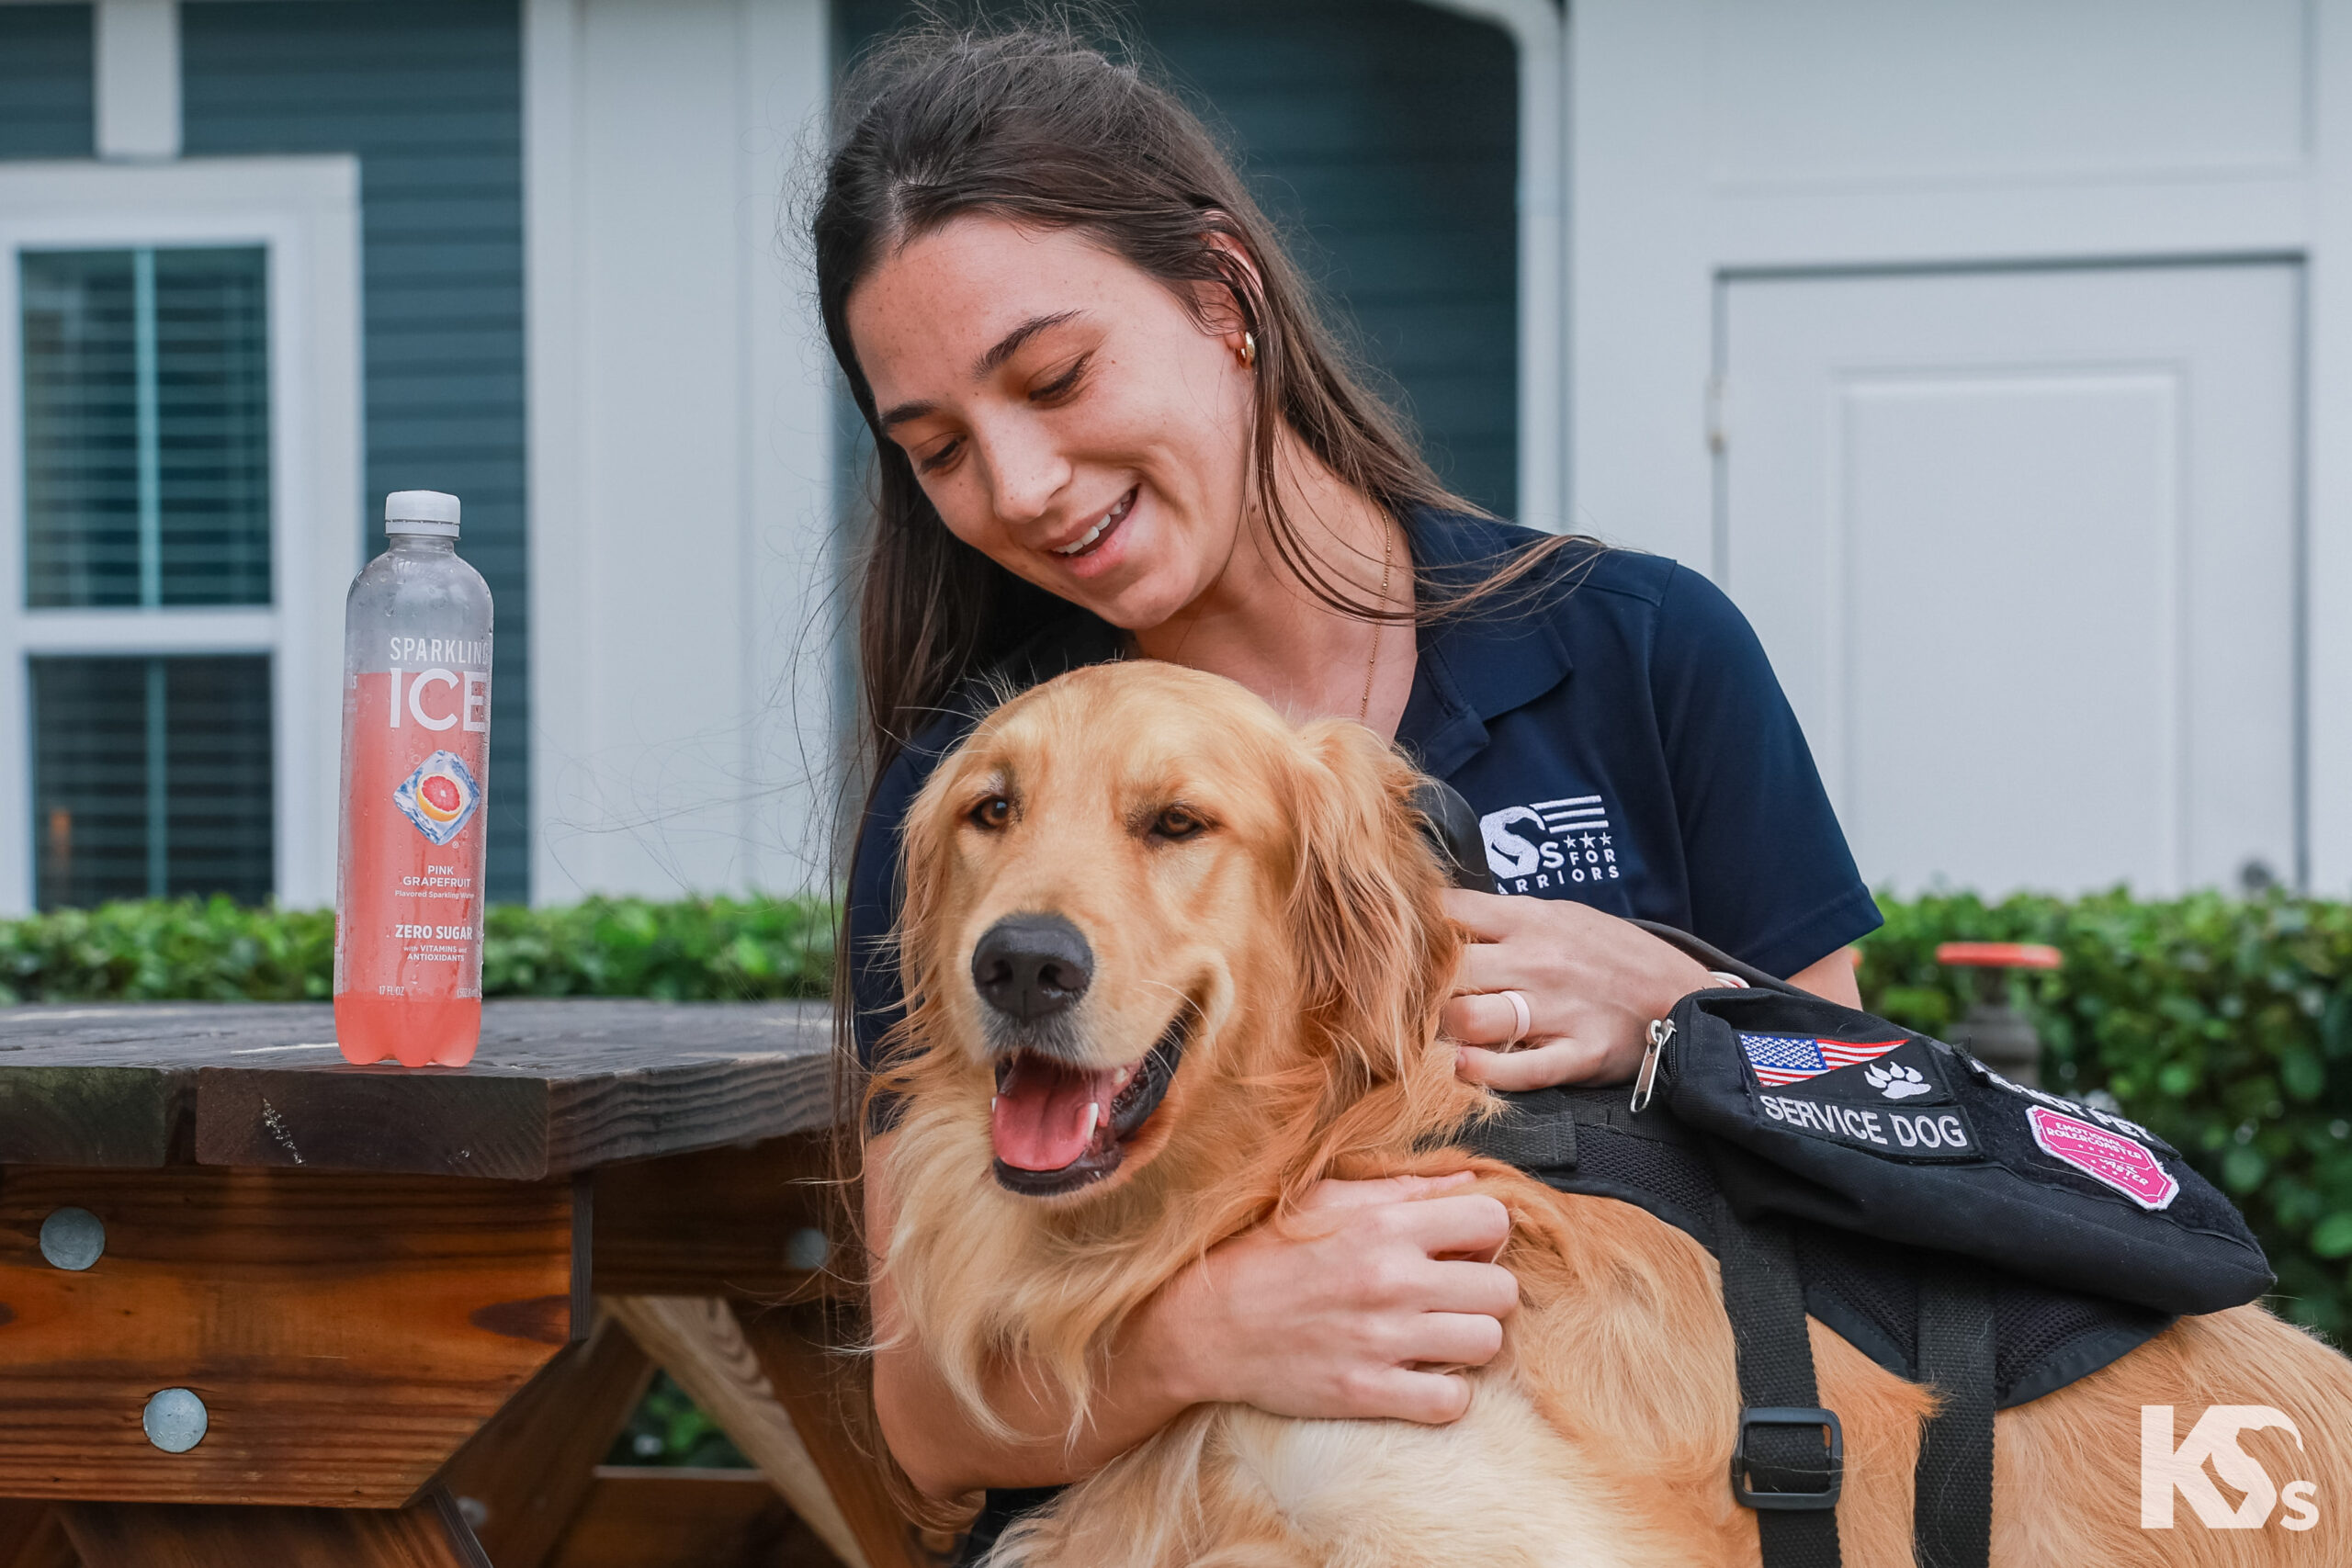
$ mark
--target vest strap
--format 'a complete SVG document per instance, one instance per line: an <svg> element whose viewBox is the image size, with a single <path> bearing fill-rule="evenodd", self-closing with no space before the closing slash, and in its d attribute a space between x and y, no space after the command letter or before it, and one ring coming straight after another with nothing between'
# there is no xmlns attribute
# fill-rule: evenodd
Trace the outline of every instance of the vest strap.
<svg viewBox="0 0 2352 1568"><path fill-rule="evenodd" d="M1834 1414L1819 1406L1803 1291L1787 1227L1774 1219L1747 1223L1719 1192L1713 1215L1724 1303L1735 1339L1743 1408L1731 1479L1736 1499L1755 1511L1764 1568L1838 1568L1841 1559L1835 1507L1842 1484L1842 1435Z"/></svg>
<svg viewBox="0 0 2352 1568"><path fill-rule="evenodd" d="M1915 1477L1915 1553L1919 1568L1988 1568L1995 1437L1995 1333L1993 1289L1989 1280L1948 1261L1920 1280L1917 1348L1921 1382L1933 1384L1940 1401L1938 1414L1924 1424Z"/></svg>

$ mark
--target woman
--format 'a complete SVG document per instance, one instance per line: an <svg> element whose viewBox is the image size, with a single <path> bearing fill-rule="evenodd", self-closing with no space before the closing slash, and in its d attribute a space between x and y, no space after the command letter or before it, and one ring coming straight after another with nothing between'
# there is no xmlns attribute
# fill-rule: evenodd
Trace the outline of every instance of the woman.
<svg viewBox="0 0 2352 1568"><path fill-rule="evenodd" d="M1465 1077L1506 1089L1629 1077L1646 1025L1708 976L1622 917L1661 919L1838 1000L1856 1001L1845 945L1877 924L1792 716L1745 621L1704 579L1659 558L1537 536L1477 515L1445 491L1330 344L1266 221L1200 124L1167 93L1067 36L1030 30L985 38L915 34L870 59L851 81L813 227L820 305L831 344L879 446L879 517L865 575L860 652L876 775L854 857L844 943L859 1055L868 1062L900 1008L892 953L899 819L933 764L967 731L989 691L1116 656L1166 659L1233 678L1299 718L1335 714L1364 722L1471 799L1504 895L1453 894L1452 911L1476 938L1443 1020ZM1506 1233L1501 1206L1437 1181L1327 1182L1301 1224L1243 1235L1170 1283L1129 1326L1081 1438L1007 1365L993 1391L1017 1438L967 1422L915 1345L888 1342L893 1292L877 1278L875 1395L886 1441L915 1486L936 1499L1036 1486L1085 1475L1198 1401L1238 1401L1288 1416L1450 1421L1468 1397L1453 1368L1490 1359L1517 1294L1509 1272L1484 1261ZM865 1190L869 1247L887 1248L893 1197L877 1179ZM891 1135L887 1104L869 1117L869 1149Z"/></svg>

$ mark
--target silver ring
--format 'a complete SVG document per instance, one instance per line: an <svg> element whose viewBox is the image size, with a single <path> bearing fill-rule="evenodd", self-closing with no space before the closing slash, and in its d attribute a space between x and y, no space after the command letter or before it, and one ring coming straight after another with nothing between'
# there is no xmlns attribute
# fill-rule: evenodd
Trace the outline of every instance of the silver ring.
<svg viewBox="0 0 2352 1568"><path fill-rule="evenodd" d="M1532 1026L1532 1012L1527 999L1520 990L1507 989L1498 994L1510 1004L1515 1017L1515 1029L1505 1043L1505 1046L1515 1045L1527 1037Z"/></svg>

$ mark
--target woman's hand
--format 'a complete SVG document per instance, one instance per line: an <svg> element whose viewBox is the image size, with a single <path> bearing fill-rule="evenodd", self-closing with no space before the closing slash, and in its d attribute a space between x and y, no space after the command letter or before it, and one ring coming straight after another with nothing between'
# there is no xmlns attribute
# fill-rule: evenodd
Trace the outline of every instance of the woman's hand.
<svg viewBox="0 0 2352 1568"><path fill-rule="evenodd" d="M1498 1200L1467 1190L1471 1173L1442 1177L1320 1182L1299 1214L1286 1224L1262 1225L1221 1245L1160 1291L1146 1312L1159 1357L1190 1402L1238 1402L1281 1416L1311 1418L1395 1418L1435 1425L1453 1420L1466 1410L1470 1388L1453 1370L1487 1363L1501 1348L1503 1321L1518 1305L1517 1280L1491 1260L1509 1235L1509 1214Z"/></svg>
<svg viewBox="0 0 2352 1568"><path fill-rule="evenodd" d="M1566 1083L1613 1084L1633 1079L1646 1044L1647 1024L1667 1015L1683 996L1713 984L1707 970L1696 961L1629 922L1580 903L1451 890L1444 893L1447 912L1470 931L1453 996L1440 1015L1442 1031L1461 1045L1456 1068L1463 1079L1499 1089L1521 1090ZM1518 990L1525 999L1530 1019L1522 1043L1506 1052L1519 1021L1505 990Z"/></svg>
<svg viewBox="0 0 2352 1568"><path fill-rule="evenodd" d="M876 1320L884 1340L874 1357L874 1395L884 1440L918 1491L945 1503L986 1487L1037 1486L1082 1480L1200 1402L1236 1402L1297 1417L1386 1417L1442 1424L1467 1408L1467 1382L1445 1369L1484 1364L1500 1348L1502 1322L1517 1306L1516 1280L1490 1259L1509 1235L1509 1214L1499 1201L1467 1190L1472 1175L1321 1182L1289 1224L1260 1226L1218 1247L1153 1294L1117 1333L1086 1422L1073 1438L1069 1410L1027 1367L1007 1361L988 1376L988 1402L1018 1436L982 1429L964 1409L918 1343L896 1337L897 1295L888 1273L872 1263L887 1252L897 1209L884 1134L869 1143L865 1208Z"/></svg>

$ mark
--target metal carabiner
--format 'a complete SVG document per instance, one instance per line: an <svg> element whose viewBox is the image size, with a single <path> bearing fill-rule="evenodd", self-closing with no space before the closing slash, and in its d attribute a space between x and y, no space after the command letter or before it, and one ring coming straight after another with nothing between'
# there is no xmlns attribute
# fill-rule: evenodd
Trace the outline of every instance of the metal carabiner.
<svg viewBox="0 0 2352 1568"><path fill-rule="evenodd" d="M1629 1108L1632 1112L1637 1114L1644 1111L1653 1097L1657 1074L1664 1048L1673 1038L1676 1027L1670 1020L1654 1020L1649 1023L1647 1032L1648 1043L1634 1082Z"/></svg>

